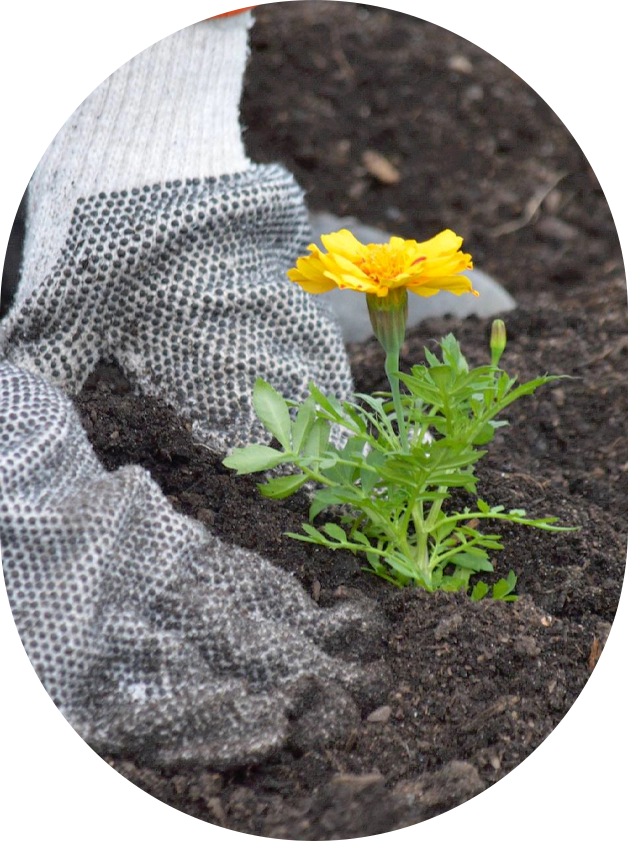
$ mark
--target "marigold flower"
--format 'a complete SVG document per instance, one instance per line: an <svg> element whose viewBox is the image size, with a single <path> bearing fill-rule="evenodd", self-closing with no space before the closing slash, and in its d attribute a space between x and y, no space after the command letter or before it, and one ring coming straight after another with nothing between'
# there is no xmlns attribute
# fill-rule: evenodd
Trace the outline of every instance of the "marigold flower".
<svg viewBox="0 0 628 841"><path fill-rule="evenodd" d="M307 248L312 254L298 259L296 267L287 272L290 280L299 284L307 292L318 294L337 288L354 290L379 297L386 297L390 290L404 288L420 296L429 297L444 289L457 295L469 292L478 295L469 279L458 273L473 268L471 256L460 251L463 239L450 230L443 231L433 238L424 242L393 237L385 244L361 244L349 230L343 230L321 237L326 253L313 244Z"/></svg>

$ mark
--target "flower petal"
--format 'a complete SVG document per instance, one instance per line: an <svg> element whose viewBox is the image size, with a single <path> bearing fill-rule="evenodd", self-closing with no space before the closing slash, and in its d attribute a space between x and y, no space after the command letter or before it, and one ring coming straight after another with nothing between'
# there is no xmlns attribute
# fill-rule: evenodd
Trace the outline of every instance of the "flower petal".
<svg viewBox="0 0 628 841"><path fill-rule="evenodd" d="M372 282L370 277L351 261L339 254L321 254L321 263L324 268L326 276L335 278L348 275L356 279L356 281L367 282Z"/></svg>
<svg viewBox="0 0 628 841"><path fill-rule="evenodd" d="M367 250L366 246L359 242L351 232L345 229L343 229L337 232L321 236L321 240L328 253L342 256L349 260L354 261L364 257Z"/></svg>
<svg viewBox="0 0 628 841"><path fill-rule="evenodd" d="M454 254L449 254L434 258L428 259L416 265L420 268L422 266L421 274L425 277L431 277L436 278L442 276L450 276L455 274L472 268L472 263L470 255L459 252Z"/></svg>
<svg viewBox="0 0 628 841"><path fill-rule="evenodd" d="M315 254L309 257L298 258L296 268L289 270L287 274L291 281L298 283L305 291L317 294L329 291L334 288L336 284L333 279L328 278L324 273L324 268L320 261L319 256Z"/></svg>
<svg viewBox="0 0 628 841"><path fill-rule="evenodd" d="M428 260L458 251L462 245L463 239L448 229L441 232L434 237L427 241L418 243L418 247L421 254L425 256Z"/></svg>
<svg viewBox="0 0 628 841"><path fill-rule="evenodd" d="M295 274L289 273L290 280L297 283L307 292L313 294L318 294L330 291L337 286L333 281L325 278L319 281L309 279L303 276L297 276L298 274L296 270L292 270Z"/></svg>
<svg viewBox="0 0 628 841"><path fill-rule="evenodd" d="M379 291L382 287L374 281L367 277L363 279L349 274L344 274L339 276L336 282L339 288L344 289L348 289L361 292L383 294Z"/></svg>
<svg viewBox="0 0 628 841"><path fill-rule="evenodd" d="M477 291L473 289L471 281L467 277L460 275L455 276L432 278L421 278L418 280L407 284L407 289L416 294L424 297L428 297L433 295L440 291L447 291L457 295L470 292L476 296L480 295Z"/></svg>

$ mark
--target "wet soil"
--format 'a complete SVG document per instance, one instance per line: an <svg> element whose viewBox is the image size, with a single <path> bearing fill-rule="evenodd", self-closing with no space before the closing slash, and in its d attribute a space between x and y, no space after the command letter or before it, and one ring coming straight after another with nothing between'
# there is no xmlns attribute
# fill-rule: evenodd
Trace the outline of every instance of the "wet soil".
<svg viewBox="0 0 628 841"><path fill-rule="evenodd" d="M523 380L548 372L571 375L509 409L510 427L500 431L479 468L481 495L490 502L525 508L534 516L554 515L581 530L560 536L518 527L500 527L506 549L493 558L499 578L513 568L518 576L517 603L471 602L466 596L397 589L362 572L355 556L297 543L283 536L306 520L307 501L303 493L283 502L262 500L251 477L234 477L215 455L194 444L187 427L164 404L135 396L117 368L100 365L77 400L90 440L109 469L134 462L148 468L177 509L201 520L225 540L257 551L293 574L324 609L343 599L368 600L385 621L381 644L392 674L383 706L365 711L359 725L334 745L281 752L261 765L219 775L214 769L168 773L109 758L118 771L153 795L201 819L244 832L275 838L328 839L371 835L430 818L469 799L510 772L546 738L577 698L600 657L617 606L624 571L628 510L626 287L618 241L605 198L582 152L554 114L522 80L472 44L420 20L358 4L304 3L263 5L257 13L243 107L247 146L254 160L283 162L306 188L311 208L358 216L362 221L421 240L448 226L462 234L478 265L500 279L520 304L506 319L510 341L502 365ZM432 320L409 332L402 357L404 367L422 361L422 348L453 331L473 365L487 360L488 321ZM358 391L384 387L382 351L374 341L349 348Z"/></svg>

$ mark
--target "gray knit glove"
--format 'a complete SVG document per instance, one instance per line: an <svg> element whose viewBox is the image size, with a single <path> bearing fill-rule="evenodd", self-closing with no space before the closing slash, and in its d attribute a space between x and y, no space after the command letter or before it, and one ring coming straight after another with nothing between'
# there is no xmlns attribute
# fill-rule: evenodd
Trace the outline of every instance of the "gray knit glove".
<svg viewBox="0 0 628 841"><path fill-rule="evenodd" d="M346 398L351 388L350 370L339 330L324 300L308 295L286 278L286 271L305 250L311 234L301 191L287 171L278 166L253 166L239 174L113 192L78 200L64 247L43 282L19 300L0 327L0 354L24 369L43 375L69 393L77 393L99 360L116 360L139 390L168 402L180 415L192 421L194 436L218 450L260 440L263 433L252 411L251 396L254 380L260 375L288 398L306 397L308 381L313 380L324 390Z"/></svg>
<svg viewBox="0 0 628 841"><path fill-rule="evenodd" d="M349 692L371 693L371 704L377 700L376 670L330 657L324 650L350 633L370 638L379 631L375 620L349 604L334 610L320 610L288 575L253 553L224 544L196 521L175 513L147 472L132 465L107 474L97 460L69 400L45 380L0 361L0 538L5 579L17 627L31 662L55 703L78 732L96 749L163 765L206 764L221 768L261 759L291 736L290 719L306 716L299 726L301 748L341 738L359 719L359 708Z"/></svg>
<svg viewBox="0 0 628 841"><path fill-rule="evenodd" d="M250 398L255 379L261 375L288 398L303 397L309 380L342 398L351 390L349 365L337 326L325 304L289 282L285 274L310 240L301 190L281 166L254 166L243 156L236 109L246 48L246 20L200 23L163 40L120 69L83 103L52 143L31 181L24 269L14 306L0 326L0 543L8 592L20 637L46 689L78 732L97 749L165 765L199 763L222 767L258 760L292 737L291 721L300 717L301 747L338 738L359 719L359 709L352 695L369 687L368 669L328 656L337 635L378 633L374 621L355 608L321 611L288 575L254 554L223 544L197 522L176 514L145 470L131 466L108 474L95 458L69 400L101 360L116 360L139 392L161 398L192 423L193 435L216 450L261 439Z"/></svg>

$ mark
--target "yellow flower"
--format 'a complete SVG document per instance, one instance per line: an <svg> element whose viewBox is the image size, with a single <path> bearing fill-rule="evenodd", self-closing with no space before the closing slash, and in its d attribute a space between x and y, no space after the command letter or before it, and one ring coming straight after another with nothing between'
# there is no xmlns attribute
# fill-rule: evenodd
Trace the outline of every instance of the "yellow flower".
<svg viewBox="0 0 628 841"><path fill-rule="evenodd" d="M424 243L392 236L387 244L362 244L347 230L340 231L321 237L326 253L313 244L307 248L312 254L298 259L296 267L287 272L290 280L299 284L305 291L315 294L324 293L336 287L383 297L387 296L390 290L404 288L420 296L429 297L444 289L457 295L469 292L478 295L469 279L458 273L473 267L471 256L460 251L463 239L448 229Z"/></svg>

